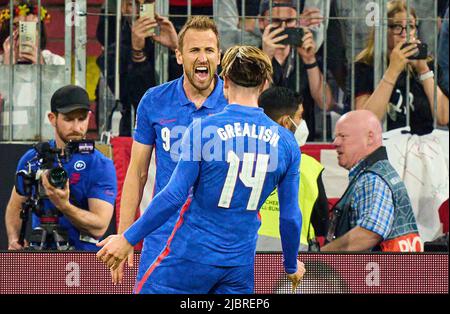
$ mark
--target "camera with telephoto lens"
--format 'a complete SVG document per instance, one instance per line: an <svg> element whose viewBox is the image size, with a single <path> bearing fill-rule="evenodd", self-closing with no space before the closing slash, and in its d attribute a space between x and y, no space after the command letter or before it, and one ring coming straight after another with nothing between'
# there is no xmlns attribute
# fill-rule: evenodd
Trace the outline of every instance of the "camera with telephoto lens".
<svg viewBox="0 0 450 314"><path fill-rule="evenodd" d="M28 219L30 212L35 214L40 219L40 226L32 230L30 238L30 249L39 250L71 250L69 243L67 230L63 229L59 224L59 217L63 215L56 209L48 209L44 208L44 203L47 198L42 182L42 176L46 175L50 184L56 188L64 189L69 178L67 173L62 164L69 161L74 154L92 154L95 149L95 142L91 140L84 140L80 141L71 141L67 143L64 149L53 148L48 142L37 143L34 147L37 154L34 158L27 162L27 170L21 170L16 173L16 179L15 188L17 193L22 196L26 197L26 201L22 205L20 216L22 220L22 227L20 233L19 244L24 245L25 236Z"/></svg>

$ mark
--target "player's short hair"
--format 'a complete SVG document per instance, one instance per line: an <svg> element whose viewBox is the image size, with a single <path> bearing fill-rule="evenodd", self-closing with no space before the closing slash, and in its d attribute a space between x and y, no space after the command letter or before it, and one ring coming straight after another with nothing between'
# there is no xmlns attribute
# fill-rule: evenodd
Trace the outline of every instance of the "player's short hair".
<svg viewBox="0 0 450 314"><path fill-rule="evenodd" d="M303 103L303 97L298 93L288 88L284 87L271 87L262 93L258 99L258 103L259 107L263 108L265 114L275 121L278 121L282 116L287 115L293 117L299 108L299 105Z"/></svg>
<svg viewBox="0 0 450 314"><path fill-rule="evenodd" d="M213 20L206 16L193 16L187 21L180 31L178 35L178 45L180 52L183 48L184 40L185 35L188 30L192 29L200 31L205 31L209 30L213 31L216 36L217 40L217 46L220 50L220 39L219 32L217 26Z"/></svg>
<svg viewBox="0 0 450 314"><path fill-rule="evenodd" d="M222 70L221 77L228 77L231 81L237 85L248 88L253 87L259 87L265 84L267 81L272 82L273 68L270 58L260 49L252 46L235 46L228 49L225 54L222 61Z"/></svg>

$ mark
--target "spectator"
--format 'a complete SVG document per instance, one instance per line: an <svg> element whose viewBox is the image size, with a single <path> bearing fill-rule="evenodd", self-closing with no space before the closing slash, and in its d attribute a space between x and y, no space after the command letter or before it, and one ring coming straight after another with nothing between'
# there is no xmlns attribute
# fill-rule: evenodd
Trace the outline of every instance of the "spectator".
<svg viewBox="0 0 450 314"><path fill-rule="evenodd" d="M377 87L374 90L374 31L371 32L367 47L356 57L355 75L358 79L355 88L355 97L356 109L367 109L373 112L382 121L387 113L387 126L388 130L407 126L407 110L411 113L410 119L411 133L421 135L431 133L433 129L433 117L436 117L438 125L444 125L448 124L449 102L439 87L437 97L437 111L434 113L434 81L433 64L431 56L425 60L415 60L407 59L419 51L414 43L420 42L416 32L417 24L417 16L415 10L411 8L410 18L407 17L407 8L403 0L395 0L388 3L387 11L388 21L388 49L387 53L389 65ZM402 49L407 40L406 28L408 23L410 28L410 45ZM410 95L407 95L407 70L410 74ZM410 104L405 103L410 100Z"/></svg>
<svg viewBox="0 0 450 314"><path fill-rule="evenodd" d="M376 6L376 2L372 0L351 0L346 1L334 1L332 6L335 6L335 15L338 19L333 22L333 29L339 28L342 35L342 42L339 46L343 43L345 56L345 60L333 59L330 60L330 68L338 67L340 62L344 63L348 66L346 71L348 74L345 79L346 85L346 111L350 110L351 94L353 87L351 85L351 66L356 56L364 49L370 34L372 24L377 13ZM417 21L419 34L434 34L435 23L432 19L436 18L435 13L435 1L410 0L411 7L416 9L422 19ZM434 36L427 39L428 48L430 55L434 55ZM449 0L437 0L440 7ZM353 29L353 24L355 33L353 38L352 34ZM351 50L354 44L354 51ZM338 54L340 52L338 47Z"/></svg>
<svg viewBox="0 0 450 314"><path fill-rule="evenodd" d="M15 67L14 71L13 92L9 95L9 87L11 82L8 78L8 67L2 67L0 75L0 96L4 101L5 107L0 108L1 112L5 113L9 105L13 102L13 113L15 117L12 121L13 124L11 138L18 141L29 140L34 140L38 137L48 138L52 136L52 130L49 125L45 125L43 116L39 116L39 110L47 111L46 105L38 108L39 98L49 100L53 91L63 83L64 67L44 67L39 76L37 68L26 66L28 64L57 65L65 65L65 59L47 49L47 24L51 19L45 7L41 6L41 20L38 25L38 6L35 1L18 1L14 7L14 11L12 15L8 7L0 12L0 65L20 64L24 66ZM19 25L20 21L35 22L36 26L35 45L30 42L28 51L19 53ZM2 139L6 139L10 121L4 119L0 123L0 134ZM40 97L38 93L38 76L45 82L45 78L51 77L51 81L40 88ZM13 30L10 29L10 18L13 18ZM40 57L38 57L38 46L40 50ZM39 35L39 24L41 31Z"/></svg>
<svg viewBox="0 0 450 314"><path fill-rule="evenodd" d="M67 171L69 180L63 189L55 187L49 184L46 173L41 176L47 199L43 200L40 216L34 211L32 224L33 228L40 226L40 218L52 218L56 215L62 214L57 223L62 229L66 230L69 236L69 244L77 250L97 251L96 244L106 231L112 217L117 190L115 170L112 161L106 158L97 150L90 154L74 154L67 160L61 157L61 166ZM51 112L47 116L54 129L54 139L49 142L51 148L64 149L69 141L78 141L84 139L87 133L89 117L89 100L87 92L79 87L70 85L61 88L54 93L51 100ZM24 194L24 187L19 179L17 187L13 188L9 202L6 210L5 221L10 251L24 248L19 242L22 204L28 199ZM37 152L33 147L21 158L16 171L27 170L37 171L40 167L41 160L36 160ZM56 249L52 247L44 247L40 249Z"/></svg>
<svg viewBox="0 0 450 314"><path fill-rule="evenodd" d="M215 9L214 7L216 23L218 26L221 38L221 48L223 52L230 47L237 44L244 44L255 46L261 46L261 38L260 34L255 33L256 19L251 17L258 15L258 9L254 12L245 11L246 18L245 18L244 26L240 17L238 3L239 1L233 0L231 1L216 1L217 6ZM256 0L247 0L246 4L259 1Z"/></svg>
<svg viewBox="0 0 450 314"><path fill-rule="evenodd" d="M38 7L35 1L27 1L23 0L18 2L14 7L13 22L13 41L10 37L10 22L11 14L8 8L5 9L0 12L0 63L7 64L17 63L26 64L38 64L38 46L30 46L30 52L24 52L19 55L19 43L18 39L19 35L18 27L20 21L38 22ZM39 45L41 50L40 64L58 65L62 65L65 63L65 59L53 53L46 49L47 40L46 29L46 25L50 20L50 16L44 6L41 6L41 18L40 25L42 34L36 33L36 41ZM11 47L13 47L13 61L10 60L10 55ZM40 28L36 27L37 31Z"/></svg>
<svg viewBox="0 0 450 314"><path fill-rule="evenodd" d="M448 7L445 14L445 18L442 25L440 37L439 42L438 59L439 65L439 86L448 99L449 93L449 61L448 59L449 47L448 43L449 39L449 14Z"/></svg>
<svg viewBox="0 0 450 314"><path fill-rule="evenodd" d="M242 19L239 17L243 15L242 8L242 0L224 1L215 0L215 5L217 6L214 10L220 32L223 50L233 45L241 43L241 31L243 38L243 43L250 44L256 46L261 46L261 32L258 26L258 19L252 18L258 15L260 8L260 0L245 0L245 20L244 25L241 25ZM315 7L326 11L322 13L329 13L330 1L326 1L326 7L323 7L323 1L317 0L300 0L301 13L306 8ZM327 21L323 24L312 25L310 29L314 36L314 40L317 44L317 51L321 46L324 39L325 24L329 23ZM304 24L309 22L305 19ZM306 13L311 10L306 10Z"/></svg>
<svg viewBox="0 0 450 314"><path fill-rule="evenodd" d="M317 47L312 34L306 26L313 26L321 23L321 19L318 15L320 11L317 9L305 9L302 14L300 24L297 19L297 1L293 0L273 0L272 15L270 17L270 0L265 0L261 3L260 14L263 18L260 21L260 27L263 32L262 39L262 49L271 58L274 69L273 85L287 87L293 90L300 89L300 93L304 99L304 118L311 129L309 140L314 140L315 127L314 104L318 105L322 109L329 110L334 102L329 85L326 83L326 103L323 102L322 88L324 79L318 62L316 56ZM302 45L299 47L292 47L288 45L278 44L287 37L287 35L279 36L282 31L286 28L299 27L303 27L305 34L302 39ZM300 82L297 81L296 68L296 57L297 53L300 57Z"/></svg>
<svg viewBox="0 0 450 314"><path fill-rule="evenodd" d="M177 35L173 25L167 18L156 15L156 20L153 21L146 17L138 17L134 24L132 23L133 5L133 0L122 1L122 13L124 17L122 21L121 33L120 60L120 98L122 105L122 116L119 133L120 136L131 136L132 121L131 112L131 107L134 106L134 112L137 112L137 107L141 98L149 88L156 85L155 76L154 41L174 51L177 47ZM115 89L115 36L108 41L113 43L108 45L108 85L113 92ZM104 42L104 19L100 19L97 31L97 36L100 42ZM100 68L104 71L104 52L99 58L97 62ZM159 34L152 32L151 29L159 26ZM136 15L140 2L135 1ZM115 28L115 22L110 22L109 27Z"/></svg>
<svg viewBox="0 0 450 314"><path fill-rule="evenodd" d="M334 145L337 151L339 165L349 171L349 185L346 191L335 207L327 238L330 243L322 247L322 251L355 251L378 250L394 252L423 251L423 245L419 235L411 203L405 185L387 158L386 148L382 144L382 132L381 123L374 114L366 110L359 110L350 112L341 117L336 124Z"/></svg>
<svg viewBox="0 0 450 314"><path fill-rule="evenodd" d="M316 240L316 236L325 236L328 229L328 201L322 180L322 174L324 167L312 157L302 153L300 166L299 205L302 215L302 228L300 242L300 251L310 251L318 249L318 244ZM301 96L288 88L280 87L272 87L260 95L259 100L259 105L270 118L279 124L295 133L295 137L299 146L304 146L309 133L307 123L302 119L303 109ZM279 239L280 237L278 224L279 216L279 210L278 193L276 189L268 198L261 208L262 224L259 231L258 250L279 251L281 247Z"/></svg>

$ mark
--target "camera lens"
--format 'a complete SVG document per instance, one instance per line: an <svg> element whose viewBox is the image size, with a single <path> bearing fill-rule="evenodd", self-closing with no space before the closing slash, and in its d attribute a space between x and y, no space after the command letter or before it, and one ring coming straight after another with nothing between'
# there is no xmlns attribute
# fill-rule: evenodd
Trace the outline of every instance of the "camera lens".
<svg viewBox="0 0 450 314"><path fill-rule="evenodd" d="M57 188L64 189L68 179L68 175L65 169L61 167L52 168L49 172L48 178L51 185Z"/></svg>

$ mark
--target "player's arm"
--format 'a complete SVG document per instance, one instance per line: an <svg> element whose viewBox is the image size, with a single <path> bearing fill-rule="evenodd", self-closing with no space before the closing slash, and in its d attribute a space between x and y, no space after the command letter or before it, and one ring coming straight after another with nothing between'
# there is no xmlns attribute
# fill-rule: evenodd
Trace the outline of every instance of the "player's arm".
<svg viewBox="0 0 450 314"><path fill-rule="evenodd" d="M143 192L147 179L149 165L153 149L153 146L142 144L134 140L132 147L130 162L123 186L120 207L120 217L118 229L118 234L123 233L126 229L132 225L135 220L136 210L139 206L142 198Z"/></svg>
<svg viewBox="0 0 450 314"><path fill-rule="evenodd" d="M125 237L131 245L135 245L149 234L161 226L173 215L181 208L188 198L190 187L196 182L199 172L199 162L180 160L175 169L173 174L166 187L161 192L157 194L143 214L124 234Z"/></svg>
<svg viewBox="0 0 450 314"><path fill-rule="evenodd" d="M125 258L131 251L133 246L143 239L150 233L165 223L184 203L187 199L189 194L189 190L194 184L199 174L200 164L200 156L196 155L201 151L201 145L195 156L192 150L193 146L192 124L183 136L181 157L166 187L159 193L155 196L142 216L129 228L121 235L117 235L111 236L99 243L98 246L103 247L97 254L97 258L105 263L107 267L113 270L117 269Z"/></svg>
<svg viewBox="0 0 450 314"><path fill-rule="evenodd" d="M278 186L278 193L280 208L280 219L279 223L280 229L280 233L284 258L284 267L287 274L292 274L297 272L297 257L299 248L302 223L302 218L300 209L298 203L299 179L300 152L294 154L293 162L291 163L288 171Z"/></svg>
<svg viewBox="0 0 450 314"><path fill-rule="evenodd" d="M5 223L7 232L8 240L8 249L13 250L22 249L23 247L19 243L19 238L22 221L20 214L22 203L26 201L25 197L19 195L16 191L15 186L11 193L10 199L7 206L5 216Z"/></svg>
<svg viewBox="0 0 450 314"><path fill-rule="evenodd" d="M201 139L196 138L195 141L200 141L200 146L194 145L194 125L202 122L195 122L188 127L183 137L181 147L181 154L180 159L167 185L152 201L144 213L124 234L125 237L131 245L135 245L147 235L165 223L186 201L189 194L189 190L194 184L199 174L201 155L201 150L195 149L201 146Z"/></svg>
<svg viewBox="0 0 450 314"><path fill-rule="evenodd" d="M125 258L132 252L132 248L149 234L165 223L181 207L188 197L189 190L196 180L199 173L199 162L181 160L177 165L173 174L169 182L163 190L155 196L142 216L129 228L121 235L112 235L96 245L103 248L96 254L97 258L107 265L106 266L112 270L118 269Z"/></svg>
<svg viewBox="0 0 450 314"><path fill-rule="evenodd" d="M122 190L120 209L120 218L118 228L118 234L122 233L135 221L136 211L139 207L142 197L144 188L147 181L148 170L151 157L156 138L156 132L152 120L156 113L152 111L157 105L153 100L151 88L143 97L140 102L137 111L136 122L136 126L129 165Z"/></svg>

